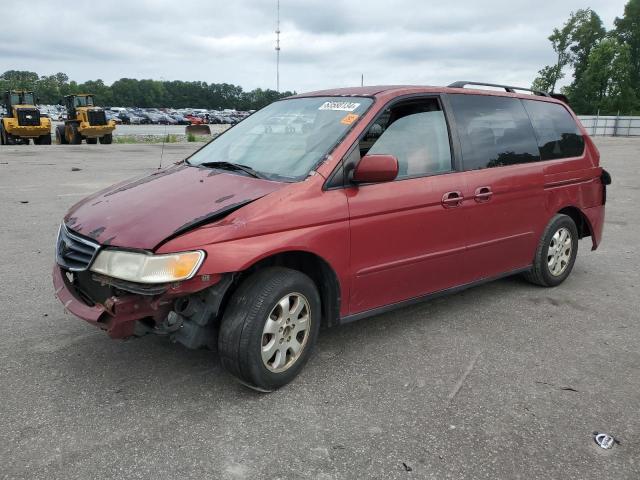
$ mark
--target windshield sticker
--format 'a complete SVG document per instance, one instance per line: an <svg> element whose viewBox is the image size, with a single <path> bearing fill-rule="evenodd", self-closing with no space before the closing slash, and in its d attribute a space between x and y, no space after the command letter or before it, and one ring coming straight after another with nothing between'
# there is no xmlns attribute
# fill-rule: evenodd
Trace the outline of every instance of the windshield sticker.
<svg viewBox="0 0 640 480"><path fill-rule="evenodd" d="M353 114L347 114L341 121L342 124L346 125L350 125L354 123L359 117L359 115Z"/></svg>
<svg viewBox="0 0 640 480"><path fill-rule="evenodd" d="M361 105L360 103L350 102L333 101L329 101L322 104L319 108L319 110L323 110L342 111L351 112L357 109Z"/></svg>

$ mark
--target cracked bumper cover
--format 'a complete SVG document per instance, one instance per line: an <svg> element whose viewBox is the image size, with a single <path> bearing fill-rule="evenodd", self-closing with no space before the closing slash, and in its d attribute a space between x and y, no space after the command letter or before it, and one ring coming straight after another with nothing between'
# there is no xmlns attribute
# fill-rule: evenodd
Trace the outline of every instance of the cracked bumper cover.
<svg viewBox="0 0 640 480"><path fill-rule="evenodd" d="M89 305L73 292L64 276L64 271L55 263L52 276L55 294L67 311L90 324L106 331L111 338L120 339L136 335L136 327L139 320L151 318L156 324L163 320L172 308L175 299L209 287L218 282L221 277L212 275L206 282L196 278L180 284L161 295L151 296L135 294L110 297L102 304ZM144 328L141 333L147 333Z"/></svg>

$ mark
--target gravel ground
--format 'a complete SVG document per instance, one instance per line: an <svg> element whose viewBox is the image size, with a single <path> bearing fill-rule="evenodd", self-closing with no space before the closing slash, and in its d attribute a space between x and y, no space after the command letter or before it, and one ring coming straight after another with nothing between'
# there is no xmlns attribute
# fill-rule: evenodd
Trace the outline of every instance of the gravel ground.
<svg viewBox="0 0 640 480"><path fill-rule="evenodd" d="M640 479L640 327L638 323L640 274L640 174L636 164L640 146L639 139L598 138L604 165L612 174L604 240L599 251L590 252L590 239L581 241L578 261L570 278L559 288L545 289L511 278L321 333L317 351L300 377L289 386L271 394L257 394L235 383L220 367L215 353L189 350L157 337L118 342L67 314L54 297L50 274L54 241L59 221L69 206L87 194L122 179L158 167L160 145L17 146L0 148L0 265L3 269L0 291L0 478L57 479L119 478L322 479L394 478L473 479ZM591 436L593 431L609 432L622 442L607 452L596 447ZM164 163L179 160L198 144L165 145Z"/></svg>

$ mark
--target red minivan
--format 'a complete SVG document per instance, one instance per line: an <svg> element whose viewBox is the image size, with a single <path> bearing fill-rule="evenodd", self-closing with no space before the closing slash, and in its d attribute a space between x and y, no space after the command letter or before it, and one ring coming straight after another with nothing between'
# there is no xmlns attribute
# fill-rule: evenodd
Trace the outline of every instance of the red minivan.
<svg viewBox="0 0 640 480"><path fill-rule="evenodd" d="M175 165L103 190L73 206L60 226L53 277L56 294L67 310L116 338L154 334L164 335L191 348L217 347L224 367L244 384L265 392L287 384L296 376L310 356L321 326L335 326L519 272L535 284L550 287L561 284L572 271L580 238L589 236L594 250L601 241L608 174L599 165L599 152L567 104L545 93L500 85L501 90L471 89L473 82L458 82L447 87L386 86L328 90L289 97L260 110Z"/></svg>

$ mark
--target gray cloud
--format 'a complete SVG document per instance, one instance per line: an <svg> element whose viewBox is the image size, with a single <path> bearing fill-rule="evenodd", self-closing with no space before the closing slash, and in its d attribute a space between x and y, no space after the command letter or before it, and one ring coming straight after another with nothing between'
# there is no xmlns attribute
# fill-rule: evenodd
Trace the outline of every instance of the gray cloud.
<svg viewBox="0 0 640 480"><path fill-rule="evenodd" d="M581 0L504 1L500 0L441 2L418 0L281 0L282 22L281 89L301 91L358 84L363 73L367 84L445 84L460 78L528 85L540 67L555 60L547 38L553 27L562 25L571 11L588 6ZM61 71L78 81L100 78L109 83L121 77L193 80L235 83L248 88L275 88L275 0L236 0L229 2L194 0L179 2L168 0L139 0L100 2L84 0L74 2L74 8L62 8L61 3L48 0L6 0L3 11L10 12L15 21L4 21L0 34L0 70L23 69L49 74ZM595 0L589 3L609 28L615 17L622 15L625 0Z"/></svg>

